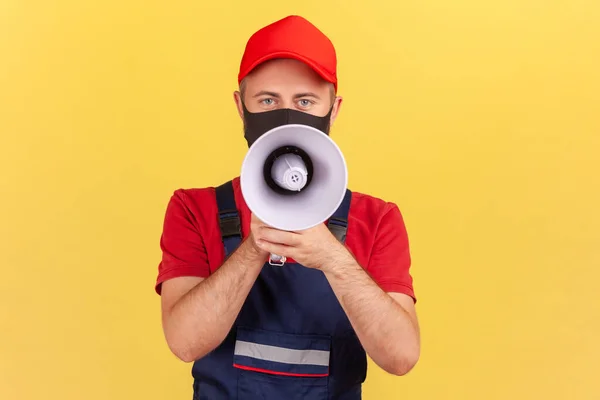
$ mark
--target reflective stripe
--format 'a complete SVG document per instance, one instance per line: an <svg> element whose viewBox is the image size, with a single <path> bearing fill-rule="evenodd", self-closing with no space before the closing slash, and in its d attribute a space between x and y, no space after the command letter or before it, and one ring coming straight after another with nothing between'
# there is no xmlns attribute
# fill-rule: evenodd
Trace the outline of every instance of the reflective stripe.
<svg viewBox="0 0 600 400"><path fill-rule="evenodd" d="M237 340L235 348L234 354L240 356L246 356L262 360L290 364L314 365L323 366L329 366L329 351L315 350L299 350L260 344Z"/></svg>

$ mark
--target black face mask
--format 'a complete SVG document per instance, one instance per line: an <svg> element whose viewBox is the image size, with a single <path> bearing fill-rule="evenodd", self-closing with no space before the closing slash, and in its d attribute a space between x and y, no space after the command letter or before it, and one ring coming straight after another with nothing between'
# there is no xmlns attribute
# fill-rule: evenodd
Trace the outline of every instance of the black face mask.
<svg viewBox="0 0 600 400"><path fill-rule="evenodd" d="M242 102L244 116L244 133L249 147L262 135L268 131L279 126L289 124L301 124L310 126L319 130L328 135L330 127L330 119L333 108L333 105L325 117L319 117L303 112L291 109L278 109L264 112L252 113L248 111Z"/></svg>

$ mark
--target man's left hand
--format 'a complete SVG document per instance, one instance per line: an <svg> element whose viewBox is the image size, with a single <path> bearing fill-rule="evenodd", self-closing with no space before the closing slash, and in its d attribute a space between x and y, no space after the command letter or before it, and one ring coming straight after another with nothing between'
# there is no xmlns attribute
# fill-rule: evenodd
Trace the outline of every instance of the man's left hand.
<svg viewBox="0 0 600 400"><path fill-rule="evenodd" d="M262 226L256 234L256 242L263 250L273 254L290 258L299 263L309 268L319 269L324 271L330 267L334 267L340 263L352 258L346 247L335 238L325 224L322 223L312 228L306 230L293 232L283 231L267 226Z"/></svg>

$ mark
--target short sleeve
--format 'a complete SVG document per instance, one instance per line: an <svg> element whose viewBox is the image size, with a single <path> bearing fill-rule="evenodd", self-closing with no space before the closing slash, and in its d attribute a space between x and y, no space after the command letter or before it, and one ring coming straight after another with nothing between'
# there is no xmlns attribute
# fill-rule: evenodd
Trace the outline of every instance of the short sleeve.
<svg viewBox="0 0 600 400"><path fill-rule="evenodd" d="M398 292L406 294L412 297L416 303L416 298L413 287L413 280L410 273L411 259L408 236L404 221L399 209L394 203L387 203L386 209L376 231L373 247L368 263L367 270L372 277L385 292Z"/></svg>
<svg viewBox="0 0 600 400"><path fill-rule="evenodd" d="M179 190L174 193L169 202L166 210L160 242L162 257L158 269L158 275L155 287L156 292L160 295L162 283L170 279L183 276L208 277L210 271L207 253L203 240L195 221L194 215L186 203L187 196L184 190Z"/></svg>

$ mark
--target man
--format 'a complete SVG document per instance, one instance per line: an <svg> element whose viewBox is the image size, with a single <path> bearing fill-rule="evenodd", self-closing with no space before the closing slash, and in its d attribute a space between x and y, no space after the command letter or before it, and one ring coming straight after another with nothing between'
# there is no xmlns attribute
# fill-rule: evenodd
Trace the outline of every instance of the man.
<svg viewBox="0 0 600 400"><path fill-rule="evenodd" d="M284 232L266 226L249 211L240 190L239 177L219 186L175 191L167 208L161 242L163 254L156 286L162 300L162 322L167 343L173 353L183 361L193 362L194 399L285 399L360 399L367 368L366 355L387 372L401 376L411 370L419 358L420 342L410 267L410 258L407 234L400 211L396 205L367 195L349 191L341 206L327 223L299 232ZM310 22L298 16L289 16L262 28L249 39L242 59L234 98L249 146L265 132L281 124L300 123L312 126L327 134L339 112L342 100L337 94L336 53L330 40ZM282 267L267 264L270 253L286 256L288 260Z"/></svg>

